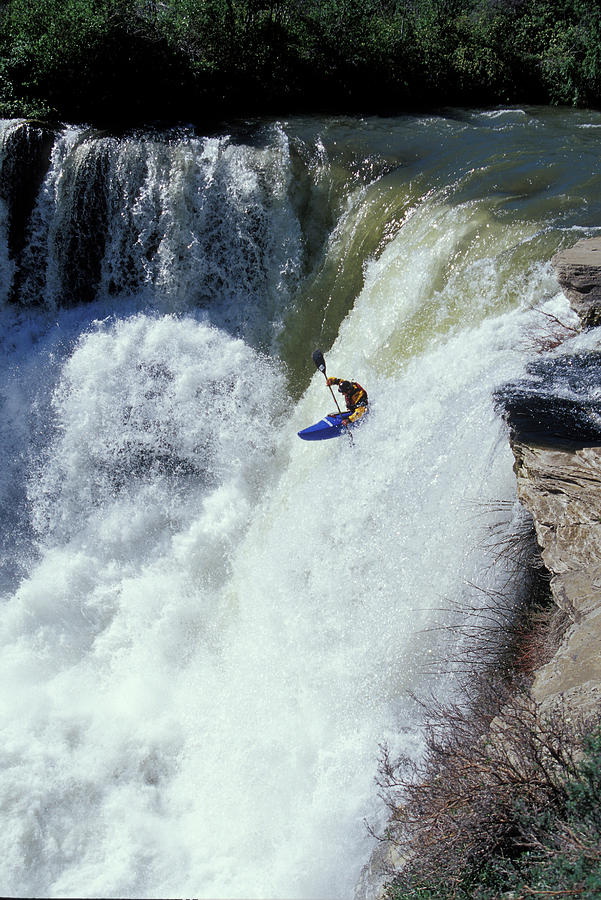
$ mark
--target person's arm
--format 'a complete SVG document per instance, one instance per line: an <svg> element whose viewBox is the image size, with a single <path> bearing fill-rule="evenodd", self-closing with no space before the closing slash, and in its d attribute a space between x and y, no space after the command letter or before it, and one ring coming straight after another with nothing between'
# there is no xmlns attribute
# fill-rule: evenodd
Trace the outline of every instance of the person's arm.
<svg viewBox="0 0 601 900"><path fill-rule="evenodd" d="M347 417L345 417L345 421L354 423L355 422L364 415L367 410L367 406L357 406L353 412Z"/></svg>

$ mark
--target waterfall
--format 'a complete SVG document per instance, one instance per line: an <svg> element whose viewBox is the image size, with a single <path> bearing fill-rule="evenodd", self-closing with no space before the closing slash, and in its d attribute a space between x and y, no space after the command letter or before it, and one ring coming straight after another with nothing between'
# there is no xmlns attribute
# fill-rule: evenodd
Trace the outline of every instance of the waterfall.
<svg viewBox="0 0 601 900"><path fill-rule="evenodd" d="M571 229L590 230L600 175L591 127L601 123L598 114L512 110L371 121L302 119L253 125L210 137L185 131L109 136L70 126L34 144L39 187L20 212L14 190L1 191L3 473L0 488L3 523L0 791L3 812L1 882L4 892L16 896L349 898L375 843L364 822L382 828L386 817L374 783L379 744L418 754L421 735L406 694L423 686L444 697L454 686L437 655L438 634L430 629L454 602L479 603L469 584L493 589L508 578L486 537L515 513L512 457L492 399L498 386L524 372L553 315L568 322L571 314L547 264L552 252L572 239ZM295 433L327 411L333 402L310 356L319 340L331 374L358 379L370 393L370 416L351 442L301 443ZM31 125L4 122L0 165L4 185L15 178L15 134Z"/></svg>

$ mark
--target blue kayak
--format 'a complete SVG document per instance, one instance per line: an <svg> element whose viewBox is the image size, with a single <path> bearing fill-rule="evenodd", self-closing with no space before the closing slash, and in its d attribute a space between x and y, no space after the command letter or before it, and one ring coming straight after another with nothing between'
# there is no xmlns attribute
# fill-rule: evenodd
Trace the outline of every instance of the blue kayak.
<svg viewBox="0 0 601 900"><path fill-rule="evenodd" d="M298 436L304 440L322 440L336 437L352 428L355 423L350 423L348 427L343 425L343 419L348 417L349 413L336 413L338 414L328 415L316 423L298 432Z"/></svg>

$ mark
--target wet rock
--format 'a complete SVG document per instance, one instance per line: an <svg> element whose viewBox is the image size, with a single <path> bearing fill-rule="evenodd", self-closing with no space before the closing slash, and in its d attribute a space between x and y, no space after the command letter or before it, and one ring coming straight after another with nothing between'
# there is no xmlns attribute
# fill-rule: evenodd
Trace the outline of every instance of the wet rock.
<svg viewBox="0 0 601 900"><path fill-rule="evenodd" d="M498 391L495 398L498 408L508 424L513 440L535 445L575 450L581 447L601 445L601 352L589 352L546 357L536 360L528 365L524 378L506 385Z"/></svg>
<svg viewBox="0 0 601 900"><path fill-rule="evenodd" d="M49 167L51 151L55 137L54 131L48 127L24 121L15 121L14 125L6 131L0 155L0 200L6 204L9 228L7 237L10 257L17 258L24 248L27 238L27 230L34 205L43 179Z"/></svg>

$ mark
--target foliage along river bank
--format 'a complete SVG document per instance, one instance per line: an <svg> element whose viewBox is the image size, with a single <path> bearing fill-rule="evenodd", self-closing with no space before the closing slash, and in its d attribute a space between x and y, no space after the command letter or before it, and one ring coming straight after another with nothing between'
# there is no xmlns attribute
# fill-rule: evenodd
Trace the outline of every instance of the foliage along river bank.
<svg viewBox="0 0 601 900"><path fill-rule="evenodd" d="M50 0L42 4L23 0L7 0L0 10L0 111L5 117L28 116L87 122L114 127L158 121L200 123L264 114L320 113L391 114L449 105L546 104L598 107L601 103L601 10L586 0L382 0L272 0L268 3L243 0Z"/></svg>

